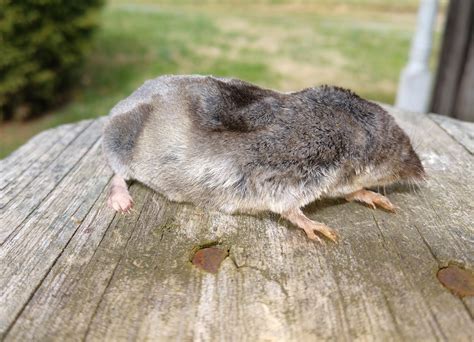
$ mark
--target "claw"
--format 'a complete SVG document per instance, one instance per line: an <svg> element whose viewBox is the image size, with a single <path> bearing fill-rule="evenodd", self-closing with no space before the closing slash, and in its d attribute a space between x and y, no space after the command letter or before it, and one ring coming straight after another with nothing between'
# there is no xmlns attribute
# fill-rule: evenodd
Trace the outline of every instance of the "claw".
<svg viewBox="0 0 474 342"><path fill-rule="evenodd" d="M310 240L317 241L321 243L323 242L321 238L315 233L319 233L337 244L338 236L335 231L330 228L324 224L319 222L313 221L304 215L304 213L298 208L293 208L281 214L281 215L298 227L304 230L307 236Z"/></svg>
<svg viewBox="0 0 474 342"><path fill-rule="evenodd" d="M305 232L307 236L310 240L316 241L320 243L323 243L322 239L317 236L312 229L304 229Z"/></svg>
<svg viewBox="0 0 474 342"><path fill-rule="evenodd" d="M370 206L375 210L377 206L393 213L395 213L395 206L391 203L389 199L382 195L374 192L362 189L346 196L346 200L351 201L356 200L365 203Z"/></svg>
<svg viewBox="0 0 474 342"><path fill-rule="evenodd" d="M374 200L375 203L380 207L394 213L395 211L395 206L385 197L381 195L379 196L377 196Z"/></svg>
<svg viewBox="0 0 474 342"><path fill-rule="evenodd" d="M336 232L327 226L323 224L312 222L311 226L303 228L308 238L314 241L317 241L321 243L324 241L314 233L316 232L321 234L324 236L335 243L337 243L339 238Z"/></svg>
<svg viewBox="0 0 474 342"><path fill-rule="evenodd" d="M112 192L107 202L109 206L110 207L111 207L116 211L122 214L130 214L131 210L133 206L133 201L131 197L128 193L117 191L119 192Z"/></svg>
<svg viewBox="0 0 474 342"><path fill-rule="evenodd" d="M325 231L327 232L323 233L326 237L335 243L338 243L339 236L338 235L335 231L326 226L325 226L327 230Z"/></svg>

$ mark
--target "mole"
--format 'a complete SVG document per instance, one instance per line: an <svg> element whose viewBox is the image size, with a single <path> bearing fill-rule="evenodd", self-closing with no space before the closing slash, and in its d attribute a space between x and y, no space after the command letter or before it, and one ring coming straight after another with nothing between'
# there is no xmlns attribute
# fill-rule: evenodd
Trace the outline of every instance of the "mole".
<svg viewBox="0 0 474 342"><path fill-rule="evenodd" d="M324 85L287 93L266 89L238 79L196 75L166 75L146 82L127 98L119 102L111 111L103 130L102 148L107 161L114 173L109 191L108 206L119 212L129 212L133 205L126 181L135 179L172 201L187 202L228 213L254 213L265 211L277 213L304 231L310 240L322 241L320 235L336 242L338 237L335 231L323 223L314 221L305 216L301 208L317 199L342 197L350 201L355 200L392 211L396 208L384 195L367 189L399 182L422 182L427 175L407 135L381 106L360 97L346 89Z"/></svg>

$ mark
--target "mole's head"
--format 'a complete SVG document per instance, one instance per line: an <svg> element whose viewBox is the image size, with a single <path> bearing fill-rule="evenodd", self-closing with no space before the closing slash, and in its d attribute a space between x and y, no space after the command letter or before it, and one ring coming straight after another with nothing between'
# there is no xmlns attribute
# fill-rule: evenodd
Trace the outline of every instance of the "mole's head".
<svg viewBox="0 0 474 342"><path fill-rule="evenodd" d="M427 177L426 173L419 157L415 151L409 138L403 130L393 120L384 131L384 136L380 137L381 146L376 153L374 158L373 171L375 185L386 185L397 182L418 183L423 182Z"/></svg>
<svg viewBox="0 0 474 342"><path fill-rule="evenodd" d="M409 181L420 182L425 180L427 176L418 154L414 150L410 141L408 140L399 153L398 158L395 164L394 170L398 181Z"/></svg>

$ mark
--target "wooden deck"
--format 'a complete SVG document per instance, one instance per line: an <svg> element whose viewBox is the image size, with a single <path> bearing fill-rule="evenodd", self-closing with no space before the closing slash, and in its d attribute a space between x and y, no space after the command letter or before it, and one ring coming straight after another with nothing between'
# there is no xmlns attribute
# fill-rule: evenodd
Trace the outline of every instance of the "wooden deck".
<svg viewBox="0 0 474 342"><path fill-rule="evenodd" d="M322 245L308 240L303 232L272 214L231 216L216 212L208 212L190 205L172 203L138 183L131 184L131 192L136 204L133 214L126 216L116 214L106 206L107 187L112 175L101 154L100 137L103 119L63 126L41 133L0 163L0 337L6 341L45 340L75 340L108 341L133 340L293 341L318 340L429 340L474 341L472 284L474 259L474 125L439 116L406 113L389 109L413 139L431 178L419 191L396 186L387 195L400 210L394 214L339 200L317 202L304 209L309 215L337 229L342 240L338 245L328 242ZM209 245L222 249L224 259L215 275L197 268L191 261L196 251ZM450 264L466 269L464 281L451 277L452 287L461 286L457 297L439 282L436 272Z"/></svg>

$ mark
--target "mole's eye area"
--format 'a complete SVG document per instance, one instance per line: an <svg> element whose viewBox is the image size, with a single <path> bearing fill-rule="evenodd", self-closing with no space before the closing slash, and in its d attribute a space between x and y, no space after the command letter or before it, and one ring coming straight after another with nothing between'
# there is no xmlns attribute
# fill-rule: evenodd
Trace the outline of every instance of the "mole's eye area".
<svg viewBox="0 0 474 342"><path fill-rule="evenodd" d="M399 176L402 180L406 180L423 181L425 180L427 176L423 166L420 159L411 146L408 150L403 152L401 157L400 166Z"/></svg>

